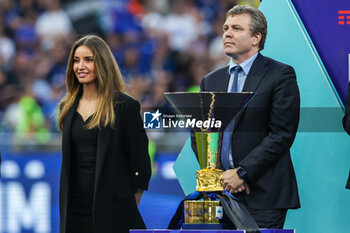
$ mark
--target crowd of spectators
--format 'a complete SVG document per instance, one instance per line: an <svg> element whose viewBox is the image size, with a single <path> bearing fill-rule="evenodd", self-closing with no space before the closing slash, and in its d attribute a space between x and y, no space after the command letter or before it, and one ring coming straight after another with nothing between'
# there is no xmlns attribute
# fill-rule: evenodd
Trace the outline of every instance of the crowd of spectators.
<svg viewBox="0 0 350 233"><path fill-rule="evenodd" d="M215 68L227 64L228 58L223 55L221 33L226 11L239 2L223 0L86 0L0 0L0 132L16 132L43 142L50 140L49 132L58 132L56 125L55 110L65 91L65 75L67 59L71 44L79 37L88 33L96 34L104 38L110 46L124 77L129 94L140 101L144 110L152 110L166 105L165 100L161 94L167 91L198 91L201 78ZM259 1L247 1L256 6Z"/></svg>

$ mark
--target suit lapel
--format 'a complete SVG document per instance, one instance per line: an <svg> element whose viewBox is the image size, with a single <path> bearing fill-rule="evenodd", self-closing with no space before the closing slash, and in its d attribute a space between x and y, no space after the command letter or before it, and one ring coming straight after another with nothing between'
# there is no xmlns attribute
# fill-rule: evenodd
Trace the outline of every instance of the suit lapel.
<svg viewBox="0 0 350 233"><path fill-rule="evenodd" d="M242 92L254 92L257 88L264 76L267 70L266 65L267 63L264 57L259 53L250 70L246 79L245 85L244 86Z"/></svg>
<svg viewBox="0 0 350 233"><path fill-rule="evenodd" d="M66 168L67 176L68 177L69 177L71 156L71 129L75 113L81 96L81 92L80 91L72 106L65 117L64 122L63 134L62 147L62 154L65 155L62 159L62 162Z"/></svg>
<svg viewBox="0 0 350 233"><path fill-rule="evenodd" d="M97 143L96 163L95 183L95 194L96 192L96 188L98 187L98 183L100 179L103 167L104 161L107 155L107 150L110 138L112 131L111 127L108 126L98 130Z"/></svg>
<svg viewBox="0 0 350 233"><path fill-rule="evenodd" d="M267 71L267 66L266 68L267 63L266 59L259 53L252 66L247 76L242 92L255 92L260 83L265 75ZM242 116L245 111L245 107L237 116L235 122L235 127ZM249 103L248 104L246 107L248 107Z"/></svg>
<svg viewBox="0 0 350 233"><path fill-rule="evenodd" d="M230 75L228 71L229 67L228 65L225 69L222 70L222 74L220 74L218 75L218 79L216 79L218 85L213 87L218 87L213 91L221 91L226 92L227 90L230 78Z"/></svg>

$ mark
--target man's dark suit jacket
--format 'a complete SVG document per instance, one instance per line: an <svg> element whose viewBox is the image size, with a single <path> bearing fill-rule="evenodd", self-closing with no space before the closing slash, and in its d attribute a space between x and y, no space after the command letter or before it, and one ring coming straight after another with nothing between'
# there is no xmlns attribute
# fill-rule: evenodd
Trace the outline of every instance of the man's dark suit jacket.
<svg viewBox="0 0 350 233"><path fill-rule="evenodd" d="M134 191L138 189L147 190L151 172L150 161L148 151L148 139L144 130L140 114L140 106L138 102L125 94L119 93L116 97L115 114L116 112L116 124L114 129L108 127L98 130L95 182L93 205L94 232L102 233L121 232L129 232L129 229L146 228L137 207L134 195ZM62 163L60 185L60 233L64 233L66 228L67 216L67 206L69 194L70 167L71 149L71 127L74 115L79 101L79 96L64 119L63 124L62 155Z"/></svg>
<svg viewBox="0 0 350 233"><path fill-rule="evenodd" d="M238 194L239 197L245 199L250 208L259 209L299 208L300 206L298 191L295 174L290 155L290 148L294 140L299 121L300 99L295 73L292 67L263 56L259 53L250 70L243 88L243 92L255 92L255 95L244 110L238 115L235 121L235 126L232 137L232 149L233 161L236 167L241 166L247 171L249 184L251 189L251 195ZM228 86L230 76L228 70L227 66L210 73L204 77L201 83L201 91L226 91Z"/></svg>
<svg viewBox="0 0 350 233"><path fill-rule="evenodd" d="M343 121L343 126L346 132L350 135L350 82L349 85L348 90L347 97L345 105L345 116L343 118L342 123ZM346 186L347 189L350 189L350 173L349 171L349 175Z"/></svg>

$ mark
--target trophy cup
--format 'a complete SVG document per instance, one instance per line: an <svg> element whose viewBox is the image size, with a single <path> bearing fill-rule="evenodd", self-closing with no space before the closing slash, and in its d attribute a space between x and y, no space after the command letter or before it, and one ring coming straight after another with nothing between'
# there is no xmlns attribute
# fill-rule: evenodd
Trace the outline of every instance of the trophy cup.
<svg viewBox="0 0 350 233"><path fill-rule="evenodd" d="M230 93L224 92L201 92L195 93L175 92L171 93L169 92L163 94L167 100L180 115L190 116L187 120L187 122L194 132L197 149L197 158L200 166L200 170L196 171L196 181L197 179L196 191L205 192L222 191L223 188L220 182L223 172L220 168L221 154L220 155L223 132L229 124L247 104L255 94L252 92Z"/></svg>

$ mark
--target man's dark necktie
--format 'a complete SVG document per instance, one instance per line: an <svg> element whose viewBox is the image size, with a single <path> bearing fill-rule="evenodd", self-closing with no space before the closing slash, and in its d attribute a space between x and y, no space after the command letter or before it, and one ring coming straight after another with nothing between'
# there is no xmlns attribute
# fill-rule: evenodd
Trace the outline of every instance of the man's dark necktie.
<svg viewBox="0 0 350 233"><path fill-rule="evenodd" d="M228 126L226 128L223 134L222 144L221 149L221 161L222 165L225 170L230 169L230 159L229 159L232 153L231 150L232 148L231 143L232 133L234 125L234 121L232 120ZM240 72L241 68L240 66L236 66L232 68L231 67L230 73L232 77L232 72L234 78L232 84L230 88L228 88L228 92L237 92L238 86L238 73Z"/></svg>

